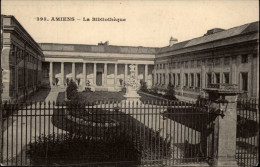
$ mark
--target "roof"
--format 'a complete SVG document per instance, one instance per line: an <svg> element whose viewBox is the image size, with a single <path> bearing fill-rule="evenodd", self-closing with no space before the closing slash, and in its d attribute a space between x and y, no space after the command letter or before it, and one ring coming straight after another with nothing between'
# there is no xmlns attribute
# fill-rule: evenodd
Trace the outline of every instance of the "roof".
<svg viewBox="0 0 260 167"><path fill-rule="evenodd" d="M39 45L38 44L33 38L21 24L15 17L16 16L11 15L7 15L1 14L1 18L10 18L11 20L11 24L9 25L5 25L4 23L0 23L3 24L3 30L7 30L11 28L16 27L12 30L16 31L19 30L23 33L21 35L29 40L30 43L28 44L33 44L38 50L38 52L42 55L43 55L42 51Z"/></svg>
<svg viewBox="0 0 260 167"><path fill-rule="evenodd" d="M43 51L52 51L71 52L83 52L102 53L110 53L129 54L155 54L157 49L158 48L148 47L140 47L125 46L105 45L94 45L74 44L69 44L49 43L39 43L39 44Z"/></svg>
<svg viewBox="0 0 260 167"><path fill-rule="evenodd" d="M258 32L259 30L259 25L258 27L259 21L258 21L256 22L255 22L243 25L226 30L215 33L209 35L203 36L189 40L183 42L177 43L171 46L167 46L162 48L157 51L160 53L162 53L177 50L186 48L199 45L204 44L215 41L222 40L232 37L238 36L255 32ZM249 38L248 40L250 40Z"/></svg>

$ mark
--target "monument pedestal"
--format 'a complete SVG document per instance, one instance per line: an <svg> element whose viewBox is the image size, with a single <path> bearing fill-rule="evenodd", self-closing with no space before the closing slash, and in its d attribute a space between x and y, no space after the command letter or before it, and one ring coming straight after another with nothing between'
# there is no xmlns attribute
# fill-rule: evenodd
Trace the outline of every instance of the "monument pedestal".
<svg viewBox="0 0 260 167"><path fill-rule="evenodd" d="M124 102L121 104L125 104L129 105L128 104L136 106L138 103L138 105L142 104L140 99L141 97L137 92L136 90L131 88L130 86L128 89L127 87L127 91L125 95L123 96L127 99L122 101Z"/></svg>

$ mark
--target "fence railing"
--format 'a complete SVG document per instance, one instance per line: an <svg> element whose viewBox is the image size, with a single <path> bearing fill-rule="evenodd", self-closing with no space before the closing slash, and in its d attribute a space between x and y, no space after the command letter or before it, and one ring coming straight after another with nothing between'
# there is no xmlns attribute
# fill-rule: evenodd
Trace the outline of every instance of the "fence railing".
<svg viewBox="0 0 260 167"><path fill-rule="evenodd" d="M259 161L259 115L258 100L239 100L237 103L237 115L238 113L237 122L237 139L236 144L237 142L236 151L236 158L238 162L239 166L249 166L247 167L255 166Z"/></svg>
<svg viewBox="0 0 260 167"><path fill-rule="evenodd" d="M205 106L199 103L186 103L178 101L164 101L153 101L130 103L125 101L121 102L102 101L90 104L81 104L69 103L65 104L53 103L45 103L7 104L7 103L0 105L3 112L11 113L9 117L5 117L0 125L3 127L1 145L3 153L1 159L4 165L49 165L106 164L128 164L165 165L169 165L189 163L199 163L207 161L212 158L213 123L214 117Z"/></svg>

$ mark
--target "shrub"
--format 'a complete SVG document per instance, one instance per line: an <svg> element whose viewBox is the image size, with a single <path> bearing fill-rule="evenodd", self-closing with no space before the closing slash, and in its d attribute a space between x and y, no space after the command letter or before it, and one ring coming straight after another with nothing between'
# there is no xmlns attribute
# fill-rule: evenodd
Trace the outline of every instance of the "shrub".
<svg viewBox="0 0 260 167"><path fill-rule="evenodd" d="M175 93L173 85L169 84L168 86L165 94L164 97L170 100L176 100Z"/></svg>
<svg viewBox="0 0 260 167"><path fill-rule="evenodd" d="M71 100L72 99L77 95L78 91L77 90L78 88L76 83L72 80L70 80L67 87L66 91L67 95L67 99Z"/></svg>
<svg viewBox="0 0 260 167"><path fill-rule="evenodd" d="M98 140L89 136L79 136L73 135L69 133L68 135L57 134L44 136L45 135L39 136L35 142L29 144L30 148L27 152L30 156L33 165L63 165L77 162L82 161L86 163L101 162L108 162L118 161L118 158L122 158L121 160L125 160L123 158L128 158L128 161L139 161L141 156L139 152L133 142L131 137L129 135L120 133L120 134L111 133L107 136ZM129 155L125 157L120 156L121 153Z"/></svg>
<svg viewBox="0 0 260 167"><path fill-rule="evenodd" d="M154 94L158 94L158 89L155 85L152 89L152 93Z"/></svg>
<svg viewBox="0 0 260 167"><path fill-rule="evenodd" d="M141 91L146 92L148 91L147 87L147 83L145 81L141 80L140 81L141 86L140 89Z"/></svg>

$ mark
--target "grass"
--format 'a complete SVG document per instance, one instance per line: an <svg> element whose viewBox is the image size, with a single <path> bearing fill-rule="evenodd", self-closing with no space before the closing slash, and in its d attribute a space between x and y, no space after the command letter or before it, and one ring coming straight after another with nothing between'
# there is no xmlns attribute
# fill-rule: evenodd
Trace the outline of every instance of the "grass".
<svg viewBox="0 0 260 167"><path fill-rule="evenodd" d="M123 95L126 93L120 92L112 92L102 91L98 91L96 92L79 92L78 95L80 96L80 100L79 103L89 103L89 104L98 102L99 101L117 101L119 102L126 99ZM144 104L144 102L146 103L149 101L150 104L152 100L153 101L162 101L162 99L151 96L142 93L138 94L142 97L140 99ZM58 94L57 101L57 102L62 103L65 101L65 92L61 92Z"/></svg>

